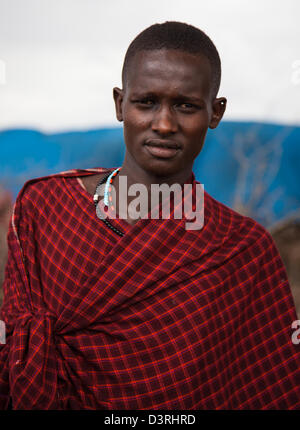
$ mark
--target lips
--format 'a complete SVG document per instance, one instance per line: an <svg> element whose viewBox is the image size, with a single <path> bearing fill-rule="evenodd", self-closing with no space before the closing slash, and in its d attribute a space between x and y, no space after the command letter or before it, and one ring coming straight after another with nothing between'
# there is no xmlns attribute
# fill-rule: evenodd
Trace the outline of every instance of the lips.
<svg viewBox="0 0 300 430"><path fill-rule="evenodd" d="M150 139L146 140L144 145L149 153L153 156L157 158L163 158L165 159L172 158L178 153L181 148L181 145L176 142L172 141L163 140L155 139Z"/></svg>
<svg viewBox="0 0 300 430"><path fill-rule="evenodd" d="M180 149L181 147L182 146L178 143L174 141L168 140L152 139L148 139L145 141L145 145L148 146L158 147L176 149Z"/></svg>

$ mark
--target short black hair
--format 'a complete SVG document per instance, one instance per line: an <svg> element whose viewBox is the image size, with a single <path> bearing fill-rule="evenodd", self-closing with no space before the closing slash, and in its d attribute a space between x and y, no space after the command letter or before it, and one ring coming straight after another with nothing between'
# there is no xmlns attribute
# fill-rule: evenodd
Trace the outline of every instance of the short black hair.
<svg viewBox="0 0 300 430"><path fill-rule="evenodd" d="M126 53L123 65L122 74L122 79L123 87L125 85L130 62L137 52L148 50L172 49L194 54L200 54L206 56L210 63L212 72L212 91L215 98L219 89L221 78L221 61L217 50L214 44L208 36L201 30L191 25L185 23L174 21L166 21L168 22L154 24L139 33L129 46Z"/></svg>

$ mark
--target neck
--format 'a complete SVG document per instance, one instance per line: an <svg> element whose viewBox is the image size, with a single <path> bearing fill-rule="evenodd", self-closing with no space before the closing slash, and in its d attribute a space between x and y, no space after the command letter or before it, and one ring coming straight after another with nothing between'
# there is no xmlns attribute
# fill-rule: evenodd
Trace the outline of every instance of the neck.
<svg viewBox="0 0 300 430"><path fill-rule="evenodd" d="M168 176L159 175L153 174L146 172L138 167L131 168L124 163L121 169L117 176L114 177L113 182L113 186L115 187L116 195L116 209L118 214L122 216L119 206L118 202L124 202L126 198L123 208L127 204L127 208L130 204L137 196L128 196L128 190L132 185L137 184L141 184L146 186L147 190L148 208L150 208L151 202L151 184L166 184L170 186L174 184L178 184L182 185L187 182L191 179L192 171L191 169L187 169L179 174ZM124 196L125 192L124 188L121 190L124 191L120 193L120 182L125 176L126 178L127 188L126 192L126 196ZM134 224L137 220L130 220L130 213L127 214L127 219L130 224Z"/></svg>
<svg viewBox="0 0 300 430"><path fill-rule="evenodd" d="M192 166L188 166L184 169L179 172L176 172L172 174L157 174L150 171L146 171L139 166L134 163L130 163L130 160L126 157L123 164L120 172L118 176L126 176L127 178L128 187L134 184L142 184L146 186L149 191L152 184L159 184L159 185L164 183L170 185L174 184L178 184L182 185L187 182L190 178L192 174ZM118 182L118 178L116 178L116 182Z"/></svg>

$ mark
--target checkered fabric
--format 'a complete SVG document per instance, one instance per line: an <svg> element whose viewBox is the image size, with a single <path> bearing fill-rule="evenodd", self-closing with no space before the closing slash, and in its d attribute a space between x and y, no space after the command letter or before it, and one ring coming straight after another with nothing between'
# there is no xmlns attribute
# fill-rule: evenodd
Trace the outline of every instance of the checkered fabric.
<svg viewBox="0 0 300 430"><path fill-rule="evenodd" d="M0 346L0 406L7 409L10 397L14 409L155 409L182 410L211 409L300 409L300 346L292 342L292 323L297 317L285 270L274 243L265 229L252 220L234 212L205 193L205 223L201 230L186 230L184 220L162 219L153 220L143 219L131 226L123 220L112 220L113 225L125 232L123 237L118 236L97 218L92 196L80 185L77 177L108 171L100 168L92 170L76 170L33 180L26 183L17 198L8 235L9 254L4 285L4 299L0 317L6 324L6 344Z"/></svg>

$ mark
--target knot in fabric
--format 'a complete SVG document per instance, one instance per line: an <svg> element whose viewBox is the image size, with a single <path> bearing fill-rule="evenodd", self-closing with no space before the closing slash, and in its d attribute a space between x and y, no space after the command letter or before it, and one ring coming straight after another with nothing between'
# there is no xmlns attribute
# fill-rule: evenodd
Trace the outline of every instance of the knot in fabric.
<svg viewBox="0 0 300 430"><path fill-rule="evenodd" d="M55 330L56 326L57 317L52 313L50 311L46 310L40 308L35 311L28 311L24 312L17 317L17 326L21 326L25 325L30 322L30 324L38 324L38 325L43 322L43 320L47 321L51 326L52 330Z"/></svg>
<svg viewBox="0 0 300 430"><path fill-rule="evenodd" d="M54 337L57 318L51 312L41 309L34 312L24 312L18 316L15 324L10 351L9 363L10 365L10 379L11 395L14 409L57 409L57 355Z"/></svg>

